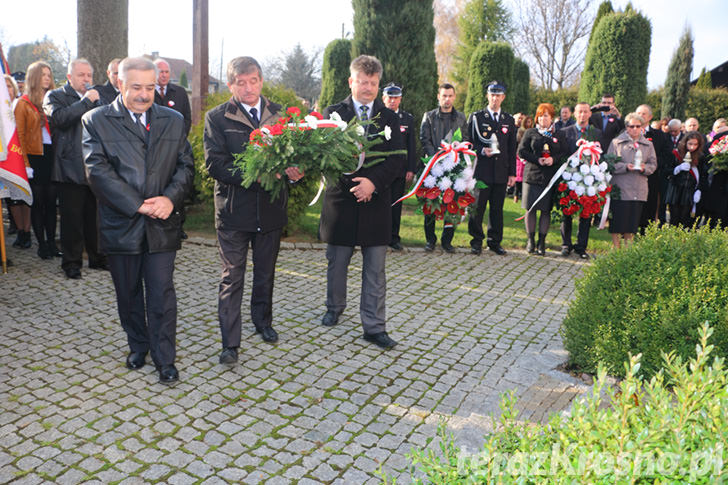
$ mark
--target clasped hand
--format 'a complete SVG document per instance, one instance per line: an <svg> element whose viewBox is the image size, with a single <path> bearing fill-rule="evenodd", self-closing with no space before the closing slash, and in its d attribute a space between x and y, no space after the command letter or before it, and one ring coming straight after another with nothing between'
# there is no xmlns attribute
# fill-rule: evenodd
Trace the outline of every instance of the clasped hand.
<svg viewBox="0 0 728 485"><path fill-rule="evenodd" d="M545 158L539 158L538 160L540 165L545 166L549 166L553 165L553 158L551 157L547 157Z"/></svg>
<svg viewBox="0 0 728 485"><path fill-rule="evenodd" d="M363 177L356 177L351 180L354 182L358 182L358 184L350 189L350 191L354 196L358 202L368 202L372 197L375 187L373 183L367 178Z"/></svg>
<svg viewBox="0 0 728 485"><path fill-rule="evenodd" d="M137 212L152 218L166 220L172 212L174 208L172 201L167 196L157 196L144 200L142 205L138 208Z"/></svg>

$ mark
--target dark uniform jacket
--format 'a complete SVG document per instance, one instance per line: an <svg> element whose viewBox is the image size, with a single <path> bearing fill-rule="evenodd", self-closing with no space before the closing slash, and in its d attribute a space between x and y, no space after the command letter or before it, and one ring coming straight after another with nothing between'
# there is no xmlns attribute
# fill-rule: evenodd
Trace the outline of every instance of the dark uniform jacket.
<svg viewBox="0 0 728 485"><path fill-rule="evenodd" d="M444 140L448 142L452 142L452 136L459 127L463 136L466 123L466 118L464 114L453 109L451 113L442 113L439 108L426 112L423 116L420 129L420 139L425 156L432 157L440 148L440 143ZM452 116L452 122L449 130L446 131L446 127L443 118L446 116Z"/></svg>
<svg viewBox="0 0 728 485"><path fill-rule="evenodd" d="M183 115L185 127L185 136L189 133L191 125L191 109L189 99L186 90L182 87L172 83L168 83L165 89L165 96L162 98L158 91L155 88L155 103L173 109Z"/></svg>
<svg viewBox="0 0 728 485"><path fill-rule="evenodd" d="M498 123L491 117L489 111L485 109L471 114L468 119L463 139L472 143L474 151L478 154L475 175L476 179L488 184L506 184L509 176L516 176L517 127L511 115L500 110ZM485 142L495 133L501 153L487 158L482 152L483 147L491 146Z"/></svg>
<svg viewBox="0 0 728 485"><path fill-rule="evenodd" d="M90 187L97 198L101 249L108 254L135 254L171 251L180 249L181 221L178 210L187 192L191 189L194 166L191 149L185 137L183 118L174 111L154 105L147 112L148 137L142 134L119 97L112 103L89 112L82 118L84 164ZM176 207L167 219L154 219L136 212L144 200L156 196L167 196Z"/></svg>
<svg viewBox="0 0 728 485"><path fill-rule="evenodd" d="M561 140L562 147L565 151L564 156L567 158L577 151L578 147L577 143L580 138L583 138L589 141L598 142L600 143L603 153L606 153L608 146L604 146L603 141L603 135L601 130L591 125L587 125L583 134L580 127L576 124L573 124L556 132L556 137Z"/></svg>
<svg viewBox="0 0 728 485"><path fill-rule="evenodd" d="M54 152L54 163L51 177L53 182L71 183L87 185L81 144L82 134L81 117L88 111L98 105L87 98L80 98L70 83L48 92L44 98L43 107L48 118L51 129Z"/></svg>
<svg viewBox="0 0 728 485"><path fill-rule="evenodd" d="M217 229L264 233L284 227L287 222L287 208L288 192L283 189L276 200L272 201L269 193L256 183L246 189L242 185L242 173L236 170L233 163L235 154L242 153L248 145L251 133L255 128L245 109L239 106L232 97L228 102L222 104L208 111L206 115L203 140L205 152L206 167L210 175L215 181L215 220ZM261 97L261 112L260 125L273 124L277 121L281 106Z"/></svg>
<svg viewBox="0 0 728 485"><path fill-rule="evenodd" d="M120 93L112 86L110 81L108 81L104 84L97 85L92 89L96 89L99 93L100 99L99 104L104 105L111 104L118 95Z"/></svg>
<svg viewBox="0 0 728 485"><path fill-rule="evenodd" d="M602 112L594 112L590 118L590 124L603 131L603 139L602 148L604 153L606 153L612 140L626 128L623 119L612 115L607 115L607 120L606 127L603 126L603 121Z"/></svg>
<svg viewBox="0 0 728 485"><path fill-rule="evenodd" d="M414 118L411 114L400 109L397 113L400 123L400 130L402 134L407 152L406 163L404 168L400 176L406 175L406 172L411 172L416 173L419 168L419 160L416 151L416 145L414 125Z"/></svg>
<svg viewBox="0 0 728 485"><path fill-rule="evenodd" d="M391 155L381 162L350 175L342 175L337 182L327 186L321 214L320 231L321 239L328 244L346 246L380 246L389 244L391 240L391 202L390 185L404 171L405 159L402 155ZM370 117L374 122L369 127L369 133L381 132L387 125L393 130L390 141L381 138L382 142L371 148L376 151L400 150L405 148L397 114L385 107L381 100L375 99ZM376 186L370 202L359 203L349 190L358 183L351 180L356 177L366 177ZM347 122L356 116L352 99L350 95L340 103L327 107L322 114L327 118L335 111Z"/></svg>
<svg viewBox="0 0 728 485"><path fill-rule="evenodd" d="M567 150L564 146L563 142L553 134L546 135L539 133L538 128L530 128L525 132L518 149L518 156L526 162L524 169L523 181L529 184L533 184L543 186L547 185L567 156ZM547 149L553 160L553 164L549 166L539 165L538 160Z"/></svg>

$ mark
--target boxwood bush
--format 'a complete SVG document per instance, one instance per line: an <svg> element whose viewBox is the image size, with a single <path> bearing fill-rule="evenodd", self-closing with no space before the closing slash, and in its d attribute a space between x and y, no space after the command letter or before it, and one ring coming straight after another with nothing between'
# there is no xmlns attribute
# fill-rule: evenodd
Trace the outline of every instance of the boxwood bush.
<svg viewBox="0 0 728 485"><path fill-rule="evenodd" d="M515 400L512 395L501 400L502 415L495 425L497 430L487 436L482 451L457 448L441 424L439 449L414 449L409 456L416 467L414 483L451 484L471 484L480 483L517 484L714 483L722 483L726 478L728 457L728 374L722 358L709 359L715 348L707 342L713 330L705 324L702 328L692 359L688 362L672 354L663 354L664 369L647 381L639 377L640 356L631 357L624 367L625 378L617 387L607 385L606 368L601 366L592 392L575 402L569 414L553 414L545 425L520 421L514 408Z"/></svg>
<svg viewBox="0 0 728 485"><path fill-rule="evenodd" d="M685 359L692 353L698 340L698 329L703 322L709 322L715 329L715 341L718 355L725 357L728 353L728 232L704 227L697 230L687 230L673 227L651 228L629 248L610 252L596 261L576 284L576 294L562 325L561 333L572 365L581 370L593 373L601 361L611 375L624 376L623 363L629 355L642 354L642 369L646 376L651 376L660 368L662 352L673 352Z"/></svg>

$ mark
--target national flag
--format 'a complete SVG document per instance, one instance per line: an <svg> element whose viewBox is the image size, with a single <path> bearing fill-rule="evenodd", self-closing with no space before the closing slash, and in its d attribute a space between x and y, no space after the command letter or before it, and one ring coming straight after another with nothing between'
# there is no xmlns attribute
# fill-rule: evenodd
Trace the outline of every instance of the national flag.
<svg viewBox="0 0 728 485"><path fill-rule="evenodd" d="M31 205L33 200L31 191L15 124L10 96L5 82L0 82L0 196L18 200L22 200ZM0 44L0 62L4 72L7 68L5 58Z"/></svg>

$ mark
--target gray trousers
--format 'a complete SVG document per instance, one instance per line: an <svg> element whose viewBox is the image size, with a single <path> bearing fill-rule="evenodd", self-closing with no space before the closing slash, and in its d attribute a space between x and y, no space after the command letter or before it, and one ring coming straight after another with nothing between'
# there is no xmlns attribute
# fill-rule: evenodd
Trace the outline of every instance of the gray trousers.
<svg viewBox="0 0 728 485"><path fill-rule="evenodd" d="M361 247L363 257L362 272L362 283L360 305L360 315L364 333L373 334L382 332L386 330L386 311L385 307L386 293L386 281L385 268L386 246ZM346 300L348 267L355 247L333 245L329 244L326 251L326 256L328 261L327 276L327 292L326 303L327 309L334 312L338 315L342 313L346 307Z"/></svg>
<svg viewBox="0 0 728 485"><path fill-rule="evenodd" d="M257 330L272 326L272 302L275 266L279 250L282 228L265 233L260 233L229 230L218 230L219 253L222 261L222 275L219 287L218 315L222 338L222 344L224 348L241 346L241 306L243 293L248 247L252 246L253 268L253 282L250 305L251 319Z"/></svg>

